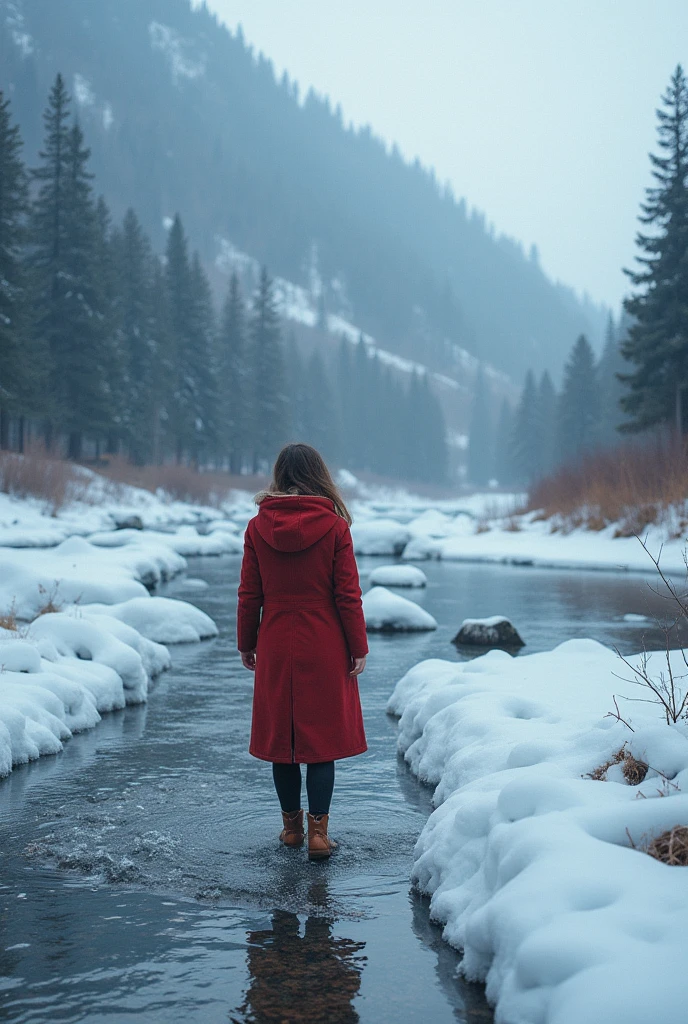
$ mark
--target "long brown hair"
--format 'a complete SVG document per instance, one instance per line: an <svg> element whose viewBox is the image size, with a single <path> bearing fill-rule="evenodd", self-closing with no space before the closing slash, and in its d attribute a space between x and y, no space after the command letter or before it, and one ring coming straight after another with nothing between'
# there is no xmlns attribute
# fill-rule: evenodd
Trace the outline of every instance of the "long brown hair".
<svg viewBox="0 0 688 1024"><path fill-rule="evenodd" d="M273 470L273 479L269 490L274 493L290 493L327 497L334 503L335 511L351 525L352 518L341 494L331 475L327 466L319 452L313 447L304 443L291 443L283 447L276 460Z"/></svg>

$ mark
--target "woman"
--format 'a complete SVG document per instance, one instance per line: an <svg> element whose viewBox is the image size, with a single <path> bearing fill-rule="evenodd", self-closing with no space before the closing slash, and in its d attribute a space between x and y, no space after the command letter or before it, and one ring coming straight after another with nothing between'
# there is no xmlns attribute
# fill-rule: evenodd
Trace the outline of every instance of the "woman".
<svg viewBox="0 0 688 1024"><path fill-rule="evenodd" d="M320 454L308 444L291 444L282 449L276 461L270 490L256 495L259 512L246 529L237 616L239 649L244 666L255 673L250 754L273 763L273 777L284 820L280 840L288 847L300 847L305 840L301 794L301 764L307 764L308 824L308 859L328 858L336 845L328 836L329 809L334 785L335 760L360 754L367 749L356 677L364 670L368 650L358 574L350 532L351 516Z"/></svg>

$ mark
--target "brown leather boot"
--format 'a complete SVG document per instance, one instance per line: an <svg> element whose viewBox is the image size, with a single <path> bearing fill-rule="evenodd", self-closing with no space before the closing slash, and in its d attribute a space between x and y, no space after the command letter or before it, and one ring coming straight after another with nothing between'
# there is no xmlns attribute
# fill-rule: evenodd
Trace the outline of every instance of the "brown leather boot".
<svg viewBox="0 0 688 1024"><path fill-rule="evenodd" d="M337 845L333 840L328 837L328 825L329 815L325 814L324 815L314 816L308 813L308 854L309 860L318 860L328 858Z"/></svg>
<svg viewBox="0 0 688 1024"><path fill-rule="evenodd" d="M302 846L305 838L303 818L304 810L300 810L291 814L282 812L283 823L284 827L279 837L280 840L285 846L295 848Z"/></svg>

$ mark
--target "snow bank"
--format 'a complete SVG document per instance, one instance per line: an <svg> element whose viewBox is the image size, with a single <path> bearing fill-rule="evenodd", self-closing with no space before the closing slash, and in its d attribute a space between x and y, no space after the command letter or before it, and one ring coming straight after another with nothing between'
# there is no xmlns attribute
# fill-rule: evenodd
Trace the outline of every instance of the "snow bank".
<svg viewBox="0 0 688 1024"><path fill-rule="evenodd" d="M387 518L374 518L354 523L351 530L355 553L359 555L374 555L395 556L401 554L411 537L409 530L398 521Z"/></svg>
<svg viewBox="0 0 688 1024"><path fill-rule="evenodd" d="M375 586L363 596L363 608L367 629L371 631L406 631L423 631L437 629L437 623L433 616L413 602L380 586Z"/></svg>
<svg viewBox="0 0 688 1024"><path fill-rule="evenodd" d="M41 616L21 635L5 630L0 631L0 776L8 774L14 765L27 762L44 754L58 753L71 734L96 726L103 713L146 701L149 680L169 666L170 660L166 649L139 636L136 631L104 616L80 620L69 614L54 613Z"/></svg>
<svg viewBox="0 0 688 1024"><path fill-rule="evenodd" d="M87 537L90 543L100 547L115 548L126 547L149 552L158 552L169 549L178 555L186 557L207 555L216 556L227 553L243 553L243 538L231 530L221 530L216 528L212 533L200 534L194 526L187 525L179 528L174 532L144 531L126 529L107 532L100 532Z"/></svg>
<svg viewBox="0 0 688 1024"><path fill-rule="evenodd" d="M95 615L112 617L133 628L144 637L161 644L170 644L194 642L218 635L218 628L210 617L195 606L177 599L147 596L112 605L92 604L80 607L86 617Z"/></svg>
<svg viewBox="0 0 688 1024"><path fill-rule="evenodd" d="M369 580L372 585L377 585L410 588L418 588L427 586L427 576L423 571L416 567L408 565L386 565L374 569L369 575Z"/></svg>
<svg viewBox="0 0 688 1024"><path fill-rule="evenodd" d="M431 915L444 923L444 938L465 952L462 969L468 978L486 981L488 998L496 1004L496 1021L505 1024L645 1024L650 1020L683 1020L688 987L684 963L688 905L688 882L681 868L664 865L642 852L651 838L677 824L688 824L688 725L667 726L655 705L621 703L635 732L609 716L615 694L642 695L633 685L619 680L620 662L614 653L589 639L564 643L551 652L516 658L497 650L467 663L424 661L398 682L387 709L399 716L399 747L414 774L435 787L435 809L416 844L413 877L420 889L431 894ZM619 764L610 765L604 781L593 781L588 775L624 748L651 767L640 785L628 785ZM663 654L652 654L649 665L657 674L663 666ZM679 651L672 656L674 670L686 671Z"/></svg>

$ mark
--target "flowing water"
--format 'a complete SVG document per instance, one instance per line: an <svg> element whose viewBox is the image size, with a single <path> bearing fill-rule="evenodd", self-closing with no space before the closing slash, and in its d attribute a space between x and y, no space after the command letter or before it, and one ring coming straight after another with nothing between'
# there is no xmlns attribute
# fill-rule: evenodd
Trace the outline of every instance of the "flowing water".
<svg viewBox="0 0 688 1024"><path fill-rule="evenodd" d="M662 637L650 623L623 620L624 614L650 615L665 608L649 589L649 577L441 563L425 564L429 588L407 593L426 607L441 623L436 633L371 637L369 664L360 684L370 750L363 756L339 763L330 830L341 846L329 863L310 864L303 851L284 850L276 840L281 823L268 766L247 755L252 680L234 650L234 618L239 559L191 559L188 574L209 583L203 591L180 577L160 592L192 600L214 617L222 631L215 641L173 648L174 667L154 684L148 704L106 716L96 729L71 739L62 753L19 768L0 784L0 1020L38 1024L76 1021L149 1024L239 1022L485 1022L493 1019L479 986L465 984L457 974L459 955L441 940L441 931L430 921L426 900L410 890L413 845L431 809L431 793L414 779L396 753L396 723L385 714L385 704L396 679L424 657L463 658L449 643L463 617L509 614L527 641L525 653L550 648L571 637L590 636L627 653L660 643ZM380 560L361 559L362 576Z"/></svg>

